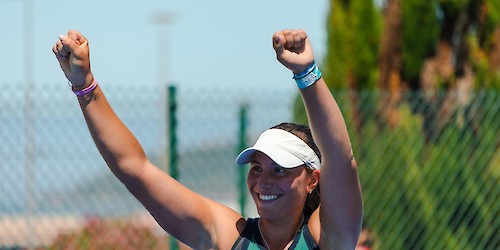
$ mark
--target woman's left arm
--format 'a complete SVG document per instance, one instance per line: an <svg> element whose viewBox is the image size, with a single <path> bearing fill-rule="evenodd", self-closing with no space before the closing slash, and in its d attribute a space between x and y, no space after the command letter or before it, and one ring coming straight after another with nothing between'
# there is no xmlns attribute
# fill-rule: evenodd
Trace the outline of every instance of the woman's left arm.
<svg viewBox="0 0 500 250"><path fill-rule="evenodd" d="M306 108L313 137L322 155L321 171L320 178L321 204L319 214L322 232L326 234L327 238L334 236L331 242L345 246L355 246L361 229L363 212L362 194L357 172L357 165L354 158L346 126L341 111L323 79L322 77L313 85L300 91Z"/></svg>
<svg viewBox="0 0 500 250"><path fill-rule="evenodd" d="M357 172L357 166L353 156L350 140L344 119L338 105L322 77L320 77L313 85L299 89L305 106L314 140L322 155L321 171L320 178L321 204L319 214L319 218L321 226L320 247L327 249L335 248L346 249L354 249L361 229L363 212L362 194ZM314 62L314 56L309 39L303 30L285 30L274 34L273 43L279 61L297 75L307 70Z"/></svg>

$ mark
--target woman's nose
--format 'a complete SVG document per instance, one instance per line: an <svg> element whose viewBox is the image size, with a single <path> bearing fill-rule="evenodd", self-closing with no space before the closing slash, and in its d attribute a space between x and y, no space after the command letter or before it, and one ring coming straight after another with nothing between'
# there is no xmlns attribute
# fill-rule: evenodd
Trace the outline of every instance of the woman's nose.
<svg viewBox="0 0 500 250"><path fill-rule="evenodd" d="M268 189L272 187L273 181L271 176L268 175L270 174L262 174L258 177L257 182L257 186L262 189Z"/></svg>

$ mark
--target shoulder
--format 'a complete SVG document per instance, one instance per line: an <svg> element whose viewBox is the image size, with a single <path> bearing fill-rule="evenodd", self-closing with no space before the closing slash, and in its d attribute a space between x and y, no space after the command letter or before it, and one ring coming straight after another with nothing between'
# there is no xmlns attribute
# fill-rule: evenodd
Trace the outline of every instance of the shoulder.
<svg viewBox="0 0 500 250"><path fill-rule="evenodd" d="M319 242L320 238L321 230L321 224L319 214L320 208L317 208L312 214L309 219L307 225L307 226L312 237L316 242Z"/></svg>
<svg viewBox="0 0 500 250"><path fill-rule="evenodd" d="M226 214L217 219L217 223L216 230L217 234L216 237L216 241L217 249L233 249L233 247L244 234L249 226L253 224L254 219L246 219L237 214L233 217Z"/></svg>
<svg viewBox="0 0 500 250"><path fill-rule="evenodd" d="M238 238L233 244L231 248L233 250L255 249L256 246L259 249L263 247L263 244L260 236L260 232L258 228L258 218L248 218L246 221L245 226L243 230L240 234Z"/></svg>

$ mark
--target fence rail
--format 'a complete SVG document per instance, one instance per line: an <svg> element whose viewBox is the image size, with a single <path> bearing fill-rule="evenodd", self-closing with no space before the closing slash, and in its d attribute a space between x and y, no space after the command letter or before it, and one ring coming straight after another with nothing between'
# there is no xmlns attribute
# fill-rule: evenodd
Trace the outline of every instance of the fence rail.
<svg viewBox="0 0 500 250"><path fill-rule="evenodd" d="M425 93L401 93L394 99L379 92L354 92L337 91L335 95L345 115L359 168L365 203L365 243L376 249L500 249L500 186L500 94L496 91L480 91L461 96L446 94L431 96ZM56 248L73 247L82 249L103 247L163 249L169 248L165 234L143 208L111 174L92 142L74 95L59 84L47 84L33 91L40 94L28 103L14 85L4 85L0 94L0 173L0 249L43 246ZM294 89L225 88L221 89L177 88L175 106L177 121L176 151L172 151L167 130L170 126L167 114L173 107L167 105L167 88L127 86L103 86L108 98L117 113L142 144L149 158L167 172L172 162L169 156L177 154L178 179L189 188L240 211L244 208L246 216L257 216L251 201L242 207L246 198L244 179L234 164L234 158L244 143L252 143L261 131L278 123L304 117ZM26 126L33 131L32 136L25 136ZM32 123L25 124L28 108ZM26 152L26 145L30 145L33 153ZM241 118L248 122L241 125Z"/></svg>

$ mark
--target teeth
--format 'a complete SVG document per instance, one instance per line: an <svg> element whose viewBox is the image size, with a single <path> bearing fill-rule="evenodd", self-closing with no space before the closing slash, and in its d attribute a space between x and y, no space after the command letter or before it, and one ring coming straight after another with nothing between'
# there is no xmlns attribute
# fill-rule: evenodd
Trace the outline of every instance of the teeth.
<svg viewBox="0 0 500 250"><path fill-rule="evenodd" d="M278 195L259 195L259 197L260 199L265 201L274 200L278 198Z"/></svg>

